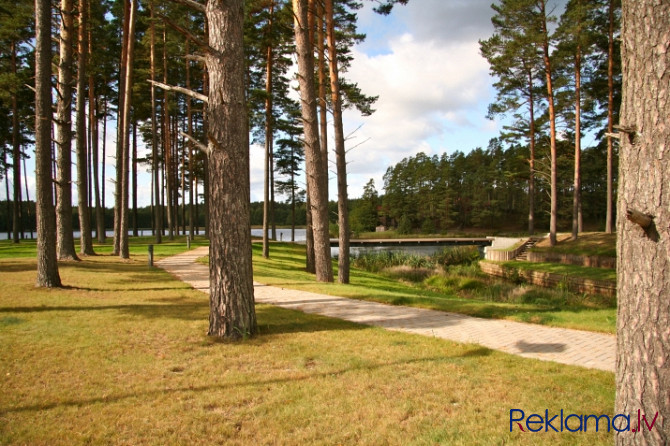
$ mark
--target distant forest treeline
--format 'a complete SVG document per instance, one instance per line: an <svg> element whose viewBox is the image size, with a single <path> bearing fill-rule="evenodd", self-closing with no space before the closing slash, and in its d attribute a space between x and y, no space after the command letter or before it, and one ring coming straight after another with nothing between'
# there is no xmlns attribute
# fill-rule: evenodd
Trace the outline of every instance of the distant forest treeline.
<svg viewBox="0 0 670 446"><path fill-rule="evenodd" d="M422 153L405 159L388 169L384 177L384 194L380 201L380 215L388 225L397 226L403 231L439 232L450 229L477 228L523 230L528 222L528 165L529 151L527 145L512 145L504 151L499 140L493 139L487 149L478 148L466 154L459 152L430 157ZM606 143L583 150L582 157L581 205L584 224L593 229L604 229L606 213L607 173L605 166L607 154ZM573 180L572 171L574 164L573 145L568 141L558 141L558 224L559 230L569 230L572 219ZM550 201L549 165L536 167L535 214L536 228L541 231L548 230Z"/></svg>

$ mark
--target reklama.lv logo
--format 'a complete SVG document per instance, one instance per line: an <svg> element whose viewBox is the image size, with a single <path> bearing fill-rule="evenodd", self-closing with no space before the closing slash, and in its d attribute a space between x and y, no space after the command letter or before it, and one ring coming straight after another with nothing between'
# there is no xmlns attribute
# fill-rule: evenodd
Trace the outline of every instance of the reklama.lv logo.
<svg viewBox="0 0 670 446"><path fill-rule="evenodd" d="M631 425L631 414L618 414L613 416L603 415L565 414L563 409L551 417L548 408L543 415L534 413L526 417L524 411L520 409L510 409L509 420L509 429L512 433L516 427L517 431L528 432L562 432L566 430L570 432L582 432L593 431L598 432L600 428L606 428L608 433L613 429L617 432L640 432L645 428L651 431L654 427L658 417L657 411L650 423L646 414L642 414L640 410L637 411L637 421L634 416Z"/></svg>

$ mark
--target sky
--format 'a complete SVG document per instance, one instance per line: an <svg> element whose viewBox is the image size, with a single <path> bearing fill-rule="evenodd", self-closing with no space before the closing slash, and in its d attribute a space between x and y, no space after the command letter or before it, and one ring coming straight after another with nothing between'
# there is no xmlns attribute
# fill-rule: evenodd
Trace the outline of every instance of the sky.
<svg viewBox="0 0 670 446"><path fill-rule="evenodd" d="M387 169L403 159L421 152L431 155L460 151L467 152L476 147L487 147L489 140L498 136L501 123L486 119L486 112L495 95L486 60L480 55L478 40L491 37L493 30L490 20L493 13L490 0L412 0L405 6L396 6L390 16L380 16L372 11L373 1L366 0L364 8L358 12L359 30L367 35L367 40L353 48L354 59L345 77L358 84L366 95L379 96L373 116L363 117L355 110L344 110L344 129L346 138L349 198L360 197L366 183L373 178L377 192L383 193L383 176ZM251 146L250 151L251 201L263 201L263 147ZM142 166L139 178L139 206L150 205L150 176ZM330 200L337 200L332 127L329 132ZM107 156L106 206L113 206L113 192L114 158ZM113 154L115 145L114 121L109 123L107 143L108 154ZM30 197L34 200L34 164L31 159L28 164L28 178ZM1 187L0 199L5 199L5 190ZM144 155L144 148L140 145L138 156ZM72 200L76 204L76 189Z"/></svg>
<svg viewBox="0 0 670 446"><path fill-rule="evenodd" d="M345 78L357 83L366 95L379 96L373 116L363 118L356 110L345 110L344 115L345 135L351 135L346 143L347 149L349 197L360 197L366 183L373 178L377 192L383 192L383 176L387 169L404 158L423 152L429 155L460 151L467 152L476 147L486 148L490 139L498 136L500 123L486 119L487 109L495 95L487 61L480 55L478 40L489 38L493 34L491 0L411 0L406 6L396 6L390 16L380 16L372 11L373 2L365 1L365 8L359 11L359 30L367 35L367 40L353 49L354 60ZM255 166L252 171L252 198L262 199L262 173ZM332 140L330 146L330 199L336 199L336 183ZM252 155L253 165L262 167L262 161L256 164Z"/></svg>

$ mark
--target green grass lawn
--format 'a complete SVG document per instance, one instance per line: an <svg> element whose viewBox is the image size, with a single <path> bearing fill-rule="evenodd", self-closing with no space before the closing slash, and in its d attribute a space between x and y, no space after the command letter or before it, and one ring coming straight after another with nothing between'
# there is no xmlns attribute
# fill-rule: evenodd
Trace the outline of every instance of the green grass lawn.
<svg viewBox="0 0 670 446"><path fill-rule="evenodd" d="M509 409L517 408L529 413L560 412L612 415L614 399L614 374L516 357L479 347L380 329L263 305L257 307L260 336L238 343L218 343L207 337L208 302L206 297L161 270L147 267L145 254L139 246L128 261L105 255L84 258L81 262L64 262L59 265L65 289L35 289L35 259L11 254L14 250L3 245L0 268L0 445L81 445L86 444L199 445L225 444L472 445L510 444L535 445L612 444L613 433L509 433ZM256 262L257 274L282 284L295 282L296 254L293 249L271 246L272 261ZM382 287L380 279L356 272L356 282ZM405 296L408 288L387 282L388 295Z"/></svg>
<svg viewBox="0 0 670 446"><path fill-rule="evenodd" d="M614 333L616 328L616 309L614 300L595 296L586 296L525 285L510 284L501 280L485 277L473 277L458 274L458 267L454 276L439 283L442 279L432 277L419 284L393 276L367 272L356 268L351 269L351 281L350 285L317 283L312 275L305 272L304 246L279 243L273 243L270 248L270 259L261 258L261 245L253 244L255 280L266 284L332 295L399 305L415 306L488 318L506 319L560 327Z"/></svg>
<svg viewBox="0 0 670 446"><path fill-rule="evenodd" d="M174 240L170 240L164 235L162 244L155 244L155 239L151 236L131 237L129 239L129 251L131 255L148 258L148 245L154 245L154 258L161 258L173 255L182 252L186 249L186 236L175 236ZM10 241L4 240L0 242L0 259L9 258L24 258L36 256L36 240L23 240L18 244L14 244ZM94 249L97 255L111 255L113 248L113 239L109 236L105 244L94 243ZM198 236L190 242L192 248L200 246L208 246L209 240L202 236ZM79 253L79 240L75 239L75 249Z"/></svg>

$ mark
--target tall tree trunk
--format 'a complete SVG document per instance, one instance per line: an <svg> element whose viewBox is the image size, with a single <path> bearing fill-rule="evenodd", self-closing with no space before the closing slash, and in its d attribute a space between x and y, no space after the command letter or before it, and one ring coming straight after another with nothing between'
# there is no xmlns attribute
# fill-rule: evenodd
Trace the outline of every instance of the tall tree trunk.
<svg viewBox="0 0 670 446"><path fill-rule="evenodd" d="M136 0L130 0L128 23L128 36L126 40L127 46L126 52L127 58L126 58L124 90L122 129L122 174L120 235L119 254L122 259L129 259L128 225L129 219L129 182L130 160L130 146L129 142L130 134L129 128L130 124L130 113L132 98L132 80L134 53L135 16L137 9L137 5Z"/></svg>
<svg viewBox="0 0 670 446"><path fill-rule="evenodd" d="M546 6L546 0L539 0L542 38L541 47L545 71L549 119L550 127L550 157L551 161L550 188L550 246L556 245L557 221L558 206L557 161L556 130L556 118L552 80L552 66L549 54L550 45L548 36Z"/></svg>
<svg viewBox="0 0 670 446"><path fill-rule="evenodd" d="M321 1L316 4L317 10L317 34L316 32L318 55L318 81L319 89L318 93L319 125L321 150L322 156L325 161L327 170L328 160L328 136L326 87L328 80L326 70L326 54L325 43L326 37L324 29L325 25L324 17L325 13L324 7ZM329 196L329 185L326 179L326 196Z"/></svg>
<svg viewBox="0 0 670 446"><path fill-rule="evenodd" d="M106 146L107 124L108 102L107 96L104 96L103 119L102 151L101 156L101 205L104 215L106 211L106 198L105 193L106 185ZM105 228L106 230L106 223Z"/></svg>
<svg viewBox="0 0 670 446"><path fill-rule="evenodd" d="M251 255L249 157L247 113L245 109L243 27L243 0L210 0L207 4L206 13L209 24L209 45L213 50L206 54L210 88L208 106L209 123L208 144L211 207L210 212L210 307L209 335L231 339L239 339L257 333Z"/></svg>
<svg viewBox="0 0 670 446"><path fill-rule="evenodd" d="M614 0L609 0L608 11L608 18L609 22L608 31L608 96L607 131L609 135L613 134L614 104ZM613 232L613 205L614 201L613 192L613 142L611 136L607 137L607 195L605 232L609 234Z"/></svg>
<svg viewBox="0 0 670 446"><path fill-rule="evenodd" d="M86 96L85 92L87 76L87 53L88 49L87 36L87 0L79 0L78 59L76 113L76 142L77 176L78 208L80 235L80 255L94 255L92 240L92 230L90 216L88 195L88 148L86 142L87 138L86 119Z"/></svg>
<svg viewBox="0 0 670 446"><path fill-rule="evenodd" d="M24 157L23 159L24 184L26 195L26 203L27 225L30 232L30 239L34 238L33 237L33 230L31 210L30 201L30 197L28 183L28 177L27 172L26 161Z"/></svg>
<svg viewBox="0 0 670 446"><path fill-rule="evenodd" d="M331 90L331 97L333 112L333 118L337 172L338 196L339 249L338 264L338 282L345 284L349 283L349 252L350 238L348 204L345 141L343 123L341 97L339 85L339 81L333 5L333 0L325 0L327 32Z"/></svg>
<svg viewBox="0 0 670 446"><path fill-rule="evenodd" d="M572 233L572 240L576 240L581 229L581 220L580 216L581 212L581 47L578 43L575 58L575 149L574 172L573 195L573 210Z"/></svg>
<svg viewBox="0 0 670 446"><path fill-rule="evenodd" d="M638 412L644 415L649 424L656 420L653 429L644 423L636 433L625 432L614 436L618 445L666 445L670 443L670 368L668 362L670 358L670 216L670 195L667 188L670 175L670 97L667 93L670 82L670 60L668 33L670 29L670 3L653 0L623 1L622 18L622 62L623 90L621 114L620 167L617 226L617 286L618 290L616 392L615 413L628 413L633 420ZM632 422L631 430L638 427Z"/></svg>
<svg viewBox="0 0 670 446"><path fill-rule="evenodd" d="M162 233L163 223L162 208L160 200L160 194L161 184L159 176L160 169L160 165L158 152L159 148L159 144L157 136L156 107L156 102L155 85L151 82L151 117L152 139L152 172L153 178L154 212L153 220L155 243L159 244L162 243ZM155 31L154 4L152 0L149 7L150 9L150 75L152 81L156 80L155 45Z"/></svg>
<svg viewBox="0 0 670 446"><path fill-rule="evenodd" d="M9 175L9 165L7 161L7 152L3 151L2 152L3 161L2 159L3 172L5 181L6 197L6 213L7 211L6 219L6 226L7 238L8 240L12 238L12 225L11 221L12 217L12 204L10 200Z"/></svg>
<svg viewBox="0 0 670 446"><path fill-rule="evenodd" d="M311 205L310 192L310 185L308 181L306 183L306 192L307 196L306 203L306 271L310 273L316 273L315 247L314 240L313 210ZM308 0L307 5L307 35L310 48L313 48L315 25L315 4L314 0ZM327 187L327 181L324 187Z"/></svg>
<svg viewBox="0 0 670 446"><path fill-rule="evenodd" d="M172 178L172 153L170 133L168 96L168 91L164 89L162 112L162 126L164 165L165 188L168 234L169 241L174 239L174 210L172 198L173 194L172 191L173 187ZM163 31L163 83L168 84L167 73L167 43L166 28Z"/></svg>
<svg viewBox="0 0 670 446"><path fill-rule="evenodd" d="M535 154L536 138L535 133L534 86L532 69L528 68L527 71L528 75L529 101L529 144L530 148L529 171L529 198L528 231L530 235L534 235L535 225Z"/></svg>
<svg viewBox="0 0 670 446"><path fill-rule="evenodd" d="M99 103L98 98L95 92L95 79L92 70L89 73L89 129L91 136L91 160L93 167L93 187L96 225L96 235L98 243L104 243L106 239L105 228L104 209L101 205L100 188L99 161L99 126L98 109ZM92 58L93 52L92 26L88 26L88 49L89 59ZM89 4L88 13L89 23L91 16L91 8Z"/></svg>
<svg viewBox="0 0 670 446"><path fill-rule="evenodd" d="M205 234L206 238L210 239L210 189L209 174L210 170L209 165L209 157L206 155L203 161L204 165L203 187L205 223ZM202 131L204 135L209 135L209 115L208 108L204 106L203 113ZM205 69L203 73L203 94L209 95L209 75L207 65L205 65ZM209 33L209 25L206 19L205 21L205 31L208 36Z"/></svg>
<svg viewBox="0 0 670 446"><path fill-rule="evenodd" d="M188 188L189 194L189 234L192 240L195 236L195 214L194 191L195 166L194 159L193 143L189 140L186 142L188 150L188 160L189 184ZM187 133L193 137L193 127L192 102L190 97L186 97L187 113ZM187 57L186 62L186 87L191 90L191 84L190 79L191 75L190 70L190 61ZM190 53L189 40L186 40L186 51L187 55Z"/></svg>
<svg viewBox="0 0 670 446"><path fill-rule="evenodd" d="M181 212L181 217L182 235L186 235L186 170L187 154L186 154L188 147L184 137L182 140L181 171ZM174 125L177 125L176 121Z"/></svg>
<svg viewBox="0 0 670 446"><path fill-rule="evenodd" d="M13 162L13 199L12 234L14 243L19 243L19 233L22 232L21 211L22 198L21 197L21 151L18 103L16 92L12 91L11 96L12 118L12 154ZM12 41L10 50L11 54L10 65L11 63L11 71L15 76L17 72L16 53L16 42ZM9 194L7 194L7 200L9 200Z"/></svg>
<svg viewBox="0 0 670 446"><path fill-rule="evenodd" d="M124 138L127 138L127 128L124 122L125 114L124 112L125 108L124 103L126 95L126 73L130 18L131 0L124 0L124 13L122 37L121 59L119 69L119 92L117 118L117 136L116 149L115 172L115 192L114 223L114 240L113 255L122 255L121 250L122 217L123 199L123 175L124 153ZM126 135L123 134L125 128Z"/></svg>
<svg viewBox="0 0 670 446"><path fill-rule="evenodd" d="M72 53L73 31L73 0L61 0L61 20L59 45L60 51L58 73L58 83L59 93L56 122L57 130L56 144L58 151L57 163L58 167L57 193L57 237L58 259L63 260L78 260L75 250L72 217L72 153L72 125L71 121L72 109L72 84L73 80L72 69L73 57Z"/></svg>
<svg viewBox="0 0 670 446"><path fill-rule="evenodd" d="M312 44L309 38L307 2L303 0L293 0L294 14L294 27L296 39L296 48L298 56L298 66L302 114L304 129L306 169L306 174L312 212L312 222L314 230L314 246L316 273L316 281L329 282L333 281L333 275L330 252L328 209L328 199L324 185L327 181L327 169L320 150L315 88Z"/></svg>
<svg viewBox="0 0 670 446"><path fill-rule="evenodd" d="M53 195L51 169L51 123L52 119L51 86L51 2L47 0L35 0L35 27L36 31L35 56L35 150L36 185L37 238L37 270L36 287L61 287L61 282L57 263L56 242L56 231L55 212L53 204Z"/></svg>
<svg viewBox="0 0 670 446"><path fill-rule="evenodd" d="M270 191L271 185L270 177L272 168L271 165L271 156L273 141L273 117L272 113L273 103L272 99L273 89L273 49L270 42L266 49L266 90L265 113L265 135L264 190L263 219L263 245L262 254L264 258L269 258L269 242L268 237L270 210ZM267 34L272 34L273 18L274 2L271 0L269 6L269 17Z"/></svg>
<svg viewBox="0 0 670 446"><path fill-rule="evenodd" d="M137 185L138 173L137 148L137 122L133 119L132 128L133 139L132 148L132 186L131 190L132 194L132 210L133 236L139 236L138 219L138 183Z"/></svg>
<svg viewBox="0 0 670 446"><path fill-rule="evenodd" d="M314 237L312 213L312 209L310 197L310 187L308 182L306 188L306 231L305 235L306 239L305 243L306 247L306 272L314 274L316 273L316 267L314 243Z"/></svg>

